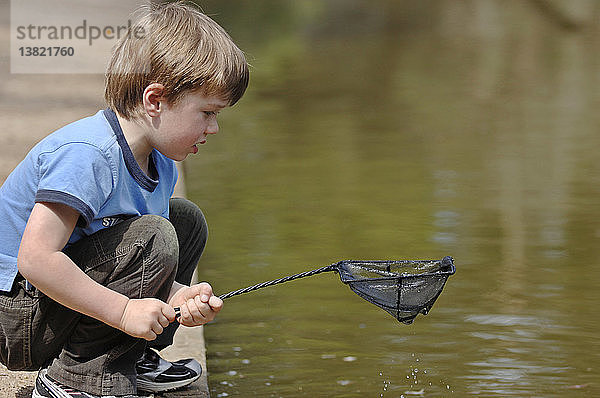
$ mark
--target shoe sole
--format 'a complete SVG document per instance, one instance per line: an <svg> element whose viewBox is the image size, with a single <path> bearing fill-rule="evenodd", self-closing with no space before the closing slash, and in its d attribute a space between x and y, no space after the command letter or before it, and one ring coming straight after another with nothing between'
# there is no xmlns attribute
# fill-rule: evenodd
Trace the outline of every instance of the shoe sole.
<svg viewBox="0 0 600 398"><path fill-rule="evenodd" d="M137 380L137 385L138 391L142 392L146 392L157 393L171 391L184 387L194 382L200 378L200 375L190 379L165 383L158 383L140 379Z"/></svg>
<svg viewBox="0 0 600 398"><path fill-rule="evenodd" d="M37 389L36 387L32 393L32 398L47 398L44 396L39 394L37 390Z"/></svg>

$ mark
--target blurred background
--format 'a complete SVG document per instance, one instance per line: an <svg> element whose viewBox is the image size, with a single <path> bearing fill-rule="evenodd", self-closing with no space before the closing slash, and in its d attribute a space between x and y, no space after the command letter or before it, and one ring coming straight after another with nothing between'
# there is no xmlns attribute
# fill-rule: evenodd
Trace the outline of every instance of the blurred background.
<svg viewBox="0 0 600 398"><path fill-rule="evenodd" d="M418 259L454 256L457 270L428 316L420 316L408 327L353 294L330 273L228 299L217 321L205 328L211 396L318 397L574 396L600 396L599 286L600 214L599 112L600 98L600 2L593 0L252 0L206 0L197 3L229 32L252 63L250 87L241 102L220 114L220 133L185 163L187 194L204 209L210 228L209 242L198 271L220 293L347 259ZM102 107L102 75L67 76L69 84L57 84L56 76L4 74L1 124L18 132L0 142L1 162L13 162L24 154L9 148ZM97 101L86 100L95 89Z"/></svg>

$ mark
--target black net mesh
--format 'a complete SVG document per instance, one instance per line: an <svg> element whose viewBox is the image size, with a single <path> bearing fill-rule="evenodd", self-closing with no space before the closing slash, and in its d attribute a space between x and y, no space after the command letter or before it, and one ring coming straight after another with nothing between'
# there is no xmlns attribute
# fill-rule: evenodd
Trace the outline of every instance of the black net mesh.
<svg viewBox="0 0 600 398"><path fill-rule="evenodd" d="M447 256L440 260L361 261L347 260L337 263L335 267L339 273L341 281L348 285L357 294L364 299L384 309L399 321L410 324L419 313L427 314L440 294L449 276L455 273L455 269L452 257Z"/></svg>

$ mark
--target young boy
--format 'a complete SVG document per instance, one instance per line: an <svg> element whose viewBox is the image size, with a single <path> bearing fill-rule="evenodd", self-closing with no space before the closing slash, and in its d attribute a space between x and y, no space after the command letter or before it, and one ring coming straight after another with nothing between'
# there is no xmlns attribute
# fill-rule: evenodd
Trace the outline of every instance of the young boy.
<svg viewBox="0 0 600 398"><path fill-rule="evenodd" d="M221 27L189 4L150 5L129 34L118 42L107 70L105 95L109 108L59 129L37 144L0 187L0 359L10 370L40 370L32 397L132 397L140 391L158 392L185 386L199 377L201 370L197 361L187 360L170 363L160 358L156 351L170 345L177 325L196 326L211 321L223 305L207 283L188 286L206 240L207 227L201 211L186 199L170 199L178 175L173 160L183 160L218 130L217 112L239 101L248 84L248 67L243 54ZM176 316L175 307L180 307L180 316Z"/></svg>

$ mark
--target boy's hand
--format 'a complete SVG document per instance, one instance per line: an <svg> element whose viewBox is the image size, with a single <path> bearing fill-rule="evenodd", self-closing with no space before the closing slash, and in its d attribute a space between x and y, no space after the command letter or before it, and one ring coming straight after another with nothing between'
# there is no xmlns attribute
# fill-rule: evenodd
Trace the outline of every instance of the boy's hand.
<svg viewBox="0 0 600 398"><path fill-rule="evenodd" d="M216 315L221 309L223 305L223 301L213 293L212 288L208 283L204 282L188 287L186 286L178 290L169 300L169 304L173 307L179 307L181 314L178 321L185 326L200 326L213 320Z"/></svg>
<svg viewBox="0 0 600 398"><path fill-rule="evenodd" d="M150 341L156 339L157 335L161 334L164 328L174 321L176 316L174 309L170 306L160 300L152 298L146 298L142 299L129 299L122 316L119 329L132 336Z"/></svg>

